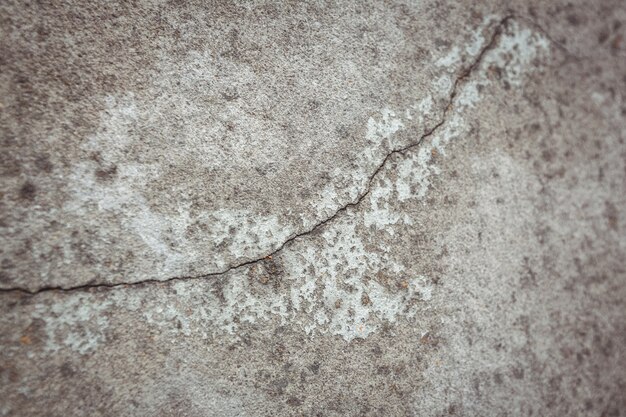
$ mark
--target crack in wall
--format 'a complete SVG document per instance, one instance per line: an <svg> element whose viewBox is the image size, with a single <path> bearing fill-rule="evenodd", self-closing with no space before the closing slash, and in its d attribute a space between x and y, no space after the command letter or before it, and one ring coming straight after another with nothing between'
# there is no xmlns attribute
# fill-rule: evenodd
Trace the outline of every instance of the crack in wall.
<svg viewBox="0 0 626 417"><path fill-rule="evenodd" d="M292 242L317 231L333 221L345 212L354 207L358 207L370 192L374 181L390 159L397 154L405 155L409 151L419 147L425 139L433 135L447 122L449 114L453 106L460 89L459 86L473 73L483 60L485 55L494 47L507 23L514 19L525 21L530 19L523 17L519 17L513 14L508 14L496 24L488 41L480 50L470 65L463 69L454 81L451 93L444 108L440 121L424 133L415 141L400 148L394 149L387 153L381 162L369 177L365 188L354 201L347 203L338 209L329 217L317 223L309 229L293 235L287 239L274 250L258 258L232 265L222 271L194 276L173 277L165 279L149 279L133 282L111 283L91 283L74 286L45 286L33 290L23 287L1 288L0 293L19 293L27 295L36 295L41 293L55 291L66 292L97 289L105 289L124 288L154 284L205 279L224 275L232 271L262 262L280 252ZM540 31L546 34L546 31L533 21L529 22ZM546 36L552 43L556 44L559 49L564 50L563 46ZM567 56L571 54L565 50Z"/></svg>

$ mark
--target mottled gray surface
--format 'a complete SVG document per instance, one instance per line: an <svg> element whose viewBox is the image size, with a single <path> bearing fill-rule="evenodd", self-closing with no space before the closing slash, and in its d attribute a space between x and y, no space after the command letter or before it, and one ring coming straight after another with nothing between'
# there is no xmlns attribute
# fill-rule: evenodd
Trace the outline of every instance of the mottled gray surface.
<svg viewBox="0 0 626 417"><path fill-rule="evenodd" d="M621 416L626 414L626 11L623 1L483 1L472 4L427 1L311 3L227 2L48 3L4 2L0 5L0 176L0 416L504 416Z"/></svg>

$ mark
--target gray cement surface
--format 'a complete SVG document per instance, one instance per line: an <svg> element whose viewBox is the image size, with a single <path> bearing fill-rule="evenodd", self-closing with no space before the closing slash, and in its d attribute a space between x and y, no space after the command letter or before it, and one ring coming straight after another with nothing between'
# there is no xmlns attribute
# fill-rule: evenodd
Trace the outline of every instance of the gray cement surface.
<svg viewBox="0 0 626 417"><path fill-rule="evenodd" d="M0 5L0 416L618 416L626 416L626 7L624 1L336 2L34 2L7 0Z"/></svg>

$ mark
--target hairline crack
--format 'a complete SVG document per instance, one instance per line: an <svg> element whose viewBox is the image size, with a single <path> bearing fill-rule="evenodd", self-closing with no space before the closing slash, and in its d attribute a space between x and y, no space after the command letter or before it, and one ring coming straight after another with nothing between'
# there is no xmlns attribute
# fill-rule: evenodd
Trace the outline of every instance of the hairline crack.
<svg viewBox="0 0 626 417"><path fill-rule="evenodd" d="M239 263L228 267L222 271L215 272L194 276L181 276L164 279L153 278L132 282L104 283L89 283L73 286L43 286L33 290L25 287L0 288L0 293L16 293L31 296L51 292L66 292L85 291L103 289L117 289L154 284L164 284L181 281L187 281L205 279L225 275L233 271L265 261L280 252L291 243L322 228L350 209L359 205L371 191L373 182L394 155L399 154L404 155L409 151L420 146L424 140L434 135L446 122L459 91L459 87L479 66L488 52L494 48L504 28L509 21L516 19L527 21L527 17L520 17L514 14L508 14L495 24L488 42L483 46L470 65L461 71L454 81L452 89L439 121L420 136L417 140L397 149L393 149L387 153L381 162L369 177L364 190L352 201L345 204L339 208L330 216L318 222L307 230L295 234L284 241L275 249L261 257ZM542 28L534 24L541 32L545 32ZM562 45L552 41L562 50Z"/></svg>

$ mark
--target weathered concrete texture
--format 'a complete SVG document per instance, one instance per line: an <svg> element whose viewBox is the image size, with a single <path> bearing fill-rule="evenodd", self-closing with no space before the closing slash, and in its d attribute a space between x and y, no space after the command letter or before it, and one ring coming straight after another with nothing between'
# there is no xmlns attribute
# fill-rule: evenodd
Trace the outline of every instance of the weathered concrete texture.
<svg viewBox="0 0 626 417"><path fill-rule="evenodd" d="M478 4L402 3L286 5L256 2L239 5L143 2L137 5L2 4L2 157L0 339L0 415L269 416L626 415L626 145L626 7L620 2L482 2Z"/></svg>

